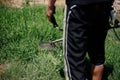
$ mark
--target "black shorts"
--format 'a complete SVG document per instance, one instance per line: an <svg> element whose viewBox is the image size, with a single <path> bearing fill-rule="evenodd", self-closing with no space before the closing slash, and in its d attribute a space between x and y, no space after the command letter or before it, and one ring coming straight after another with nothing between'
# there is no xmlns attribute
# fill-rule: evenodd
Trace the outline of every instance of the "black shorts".
<svg viewBox="0 0 120 80"><path fill-rule="evenodd" d="M85 58L87 51L88 53L92 64L97 65L99 65L104 64L105 58L105 52L104 48L106 35L109 28L109 18L110 8L109 4L105 3L99 3L101 4L83 5L76 5L70 6L68 5L66 21L65 38L65 58L67 66L68 71L69 73L69 77L73 79L74 80L85 80L85 74L84 74L86 70L85 69L86 65L85 64Z"/></svg>

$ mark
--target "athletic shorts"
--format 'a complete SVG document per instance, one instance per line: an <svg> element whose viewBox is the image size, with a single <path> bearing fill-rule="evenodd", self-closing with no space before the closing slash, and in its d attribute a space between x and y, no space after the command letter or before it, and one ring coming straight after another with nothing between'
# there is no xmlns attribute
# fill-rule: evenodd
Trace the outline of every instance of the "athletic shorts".
<svg viewBox="0 0 120 80"><path fill-rule="evenodd" d="M99 65L104 64L105 58L105 49L104 44L105 46L105 40L107 33L107 32L109 28L109 21L110 7L108 3L99 3L99 4L81 5L77 5L67 6L67 10L66 23L64 39L64 50L65 50L64 52L68 75L69 76L69 80L86 80L86 69L85 58L87 52L90 58L91 63L95 65Z"/></svg>

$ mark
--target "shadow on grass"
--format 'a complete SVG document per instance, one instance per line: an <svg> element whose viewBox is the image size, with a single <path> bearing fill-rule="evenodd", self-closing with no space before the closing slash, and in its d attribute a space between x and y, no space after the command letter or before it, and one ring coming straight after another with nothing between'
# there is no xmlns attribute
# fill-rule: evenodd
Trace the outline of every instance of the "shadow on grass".
<svg viewBox="0 0 120 80"><path fill-rule="evenodd" d="M113 68L114 70L113 65L109 65L108 63L108 65L106 64L104 69L103 78L102 80L108 80L108 77L111 73L112 75Z"/></svg>

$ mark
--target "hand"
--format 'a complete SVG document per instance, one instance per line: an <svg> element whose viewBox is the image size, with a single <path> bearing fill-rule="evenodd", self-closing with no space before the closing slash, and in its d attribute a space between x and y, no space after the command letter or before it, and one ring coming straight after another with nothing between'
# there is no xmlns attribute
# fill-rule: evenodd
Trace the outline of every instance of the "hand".
<svg viewBox="0 0 120 80"><path fill-rule="evenodd" d="M48 19L52 24L53 22L52 21L52 17L54 13L55 15L55 6L49 6L47 9L46 14L48 18Z"/></svg>

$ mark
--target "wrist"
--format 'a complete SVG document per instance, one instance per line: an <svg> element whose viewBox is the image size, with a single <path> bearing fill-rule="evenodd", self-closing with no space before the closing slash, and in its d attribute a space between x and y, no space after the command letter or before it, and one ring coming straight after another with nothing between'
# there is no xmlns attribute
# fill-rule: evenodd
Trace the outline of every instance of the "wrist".
<svg viewBox="0 0 120 80"><path fill-rule="evenodd" d="M52 11L53 14L55 14L55 6L54 5L52 6L48 6L47 9L48 10Z"/></svg>
<svg viewBox="0 0 120 80"><path fill-rule="evenodd" d="M47 8L51 10L54 10L55 8L55 6L53 5L48 5L48 7Z"/></svg>

